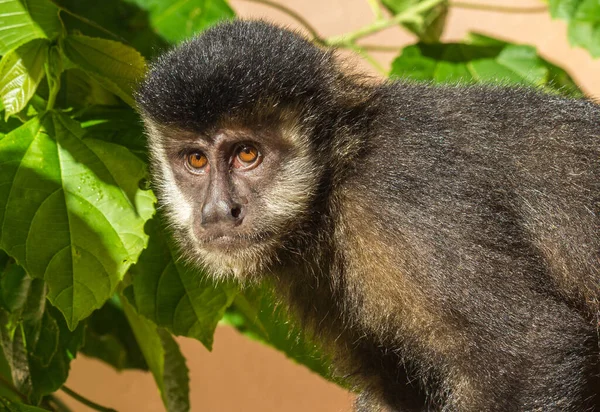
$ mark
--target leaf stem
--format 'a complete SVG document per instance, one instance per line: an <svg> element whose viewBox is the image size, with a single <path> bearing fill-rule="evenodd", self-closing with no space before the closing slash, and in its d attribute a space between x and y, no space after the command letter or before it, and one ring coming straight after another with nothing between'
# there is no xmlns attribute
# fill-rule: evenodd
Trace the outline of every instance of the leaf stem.
<svg viewBox="0 0 600 412"><path fill-rule="evenodd" d="M324 39L312 25L303 17L298 13L284 5L268 0L242 0L244 1L256 3L265 5L280 11L288 15L295 20L305 28L310 34L315 42L324 45L325 43Z"/></svg>
<svg viewBox="0 0 600 412"><path fill-rule="evenodd" d="M367 0L368 3L371 8L376 19L376 20L380 20L384 19L384 13L382 8L379 2L379 0Z"/></svg>
<svg viewBox="0 0 600 412"><path fill-rule="evenodd" d="M73 398L92 409L102 412L118 412L114 409L105 407L94 402L86 398L69 388L65 384L60 389Z"/></svg>
<svg viewBox="0 0 600 412"><path fill-rule="evenodd" d="M389 19L376 20L376 21L355 31L344 35L331 37L325 40L326 44L332 46L339 46L346 47L359 39L400 23L409 22L413 22L419 19L421 13L447 1L448 0L425 0L414 5L395 15Z"/></svg>
<svg viewBox="0 0 600 412"><path fill-rule="evenodd" d="M462 1L453 1L449 3L449 7L454 7L459 8L486 11L504 13L538 13L547 11L547 6L543 5L539 6L523 7L515 7L499 5L470 3Z"/></svg>
<svg viewBox="0 0 600 412"><path fill-rule="evenodd" d="M72 412L72 410L60 399L57 396L53 395L48 395L48 402L51 406L53 410L55 410L59 412Z"/></svg>
<svg viewBox="0 0 600 412"><path fill-rule="evenodd" d="M48 111L53 109L58 94L60 90L60 76L54 77L50 71L49 65L47 63L46 68L46 77L48 85L49 90L49 94L46 107Z"/></svg>

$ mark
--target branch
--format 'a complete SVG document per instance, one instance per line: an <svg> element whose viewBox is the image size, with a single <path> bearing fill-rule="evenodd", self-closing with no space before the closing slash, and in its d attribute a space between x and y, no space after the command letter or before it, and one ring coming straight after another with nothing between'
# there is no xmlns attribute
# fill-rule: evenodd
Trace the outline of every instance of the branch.
<svg viewBox="0 0 600 412"><path fill-rule="evenodd" d="M485 11L504 13L538 13L547 11L547 6L541 5L542 6L520 7L514 7L498 5L469 3L461 1L453 1L448 4L452 7Z"/></svg>
<svg viewBox="0 0 600 412"><path fill-rule="evenodd" d="M299 14L293 10L283 5L270 0L242 0L244 1L256 3L265 5L280 11L288 15L295 20L307 30L313 38L314 41L320 44L324 45L325 43L324 39L320 35L316 29L304 18Z"/></svg>
<svg viewBox="0 0 600 412"><path fill-rule="evenodd" d="M344 48L352 50L358 54L374 67L377 71L386 76L387 72L379 62L367 53L367 48L371 47L375 50L375 46L369 46L365 47L355 44L355 39L336 43L331 42L331 40L327 40L320 36L316 29L305 19L300 15L291 9L276 2L271 0L242 0L268 6L278 10L290 16L304 27L312 36L314 41L319 44L325 46L330 46ZM383 10L380 6L377 0L368 0L375 14L379 18L372 25L387 24L388 20L383 18ZM411 8L409 13L403 12L402 15L416 14L446 0L426 0L426 7L421 4ZM381 28L377 28L373 31L381 30ZM395 15L394 19L399 17ZM345 39L347 36L341 36ZM395 22L388 25L396 24Z"/></svg>
<svg viewBox="0 0 600 412"><path fill-rule="evenodd" d="M360 44L360 47L364 50L368 51L383 52L399 52L406 45L387 45L367 44Z"/></svg>
<svg viewBox="0 0 600 412"><path fill-rule="evenodd" d="M446 2L448 0L425 0L410 7L388 19L378 20L366 26L348 34L333 37L325 40L326 44L332 46L339 46L346 47L350 44L363 37L373 34L389 27L397 25L401 23L413 22L421 18L420 14L431 9L439 4Z"/></svg>
<svg viewBox="0 0 600 412"><path fill-rule="evenodd" d="M86 398L67 387L64 384L61 388L64 392L81 403L89 407L90 408L100 412L118 412L114 409L105 407L94 402Z"/></svg>

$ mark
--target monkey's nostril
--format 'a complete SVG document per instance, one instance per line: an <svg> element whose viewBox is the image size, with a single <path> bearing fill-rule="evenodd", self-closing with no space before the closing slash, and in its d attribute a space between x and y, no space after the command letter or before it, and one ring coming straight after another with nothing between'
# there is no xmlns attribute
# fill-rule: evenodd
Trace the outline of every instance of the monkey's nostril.
<svg viewBox="0 0 600 412"><path fill-rule="evenodd" d="M237 218L240 216L241 212L241 208L237 207L231 209L231 213L232 217Z"/></svg>

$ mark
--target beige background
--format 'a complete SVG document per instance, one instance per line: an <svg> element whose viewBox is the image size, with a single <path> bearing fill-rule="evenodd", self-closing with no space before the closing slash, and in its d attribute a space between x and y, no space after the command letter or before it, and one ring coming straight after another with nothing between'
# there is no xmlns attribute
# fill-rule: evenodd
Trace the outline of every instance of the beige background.
<svg viewBox="0 0 600 412"><path fill-rule="evenodd" d="M191 379L192 411L304 411L323 412L350 411L353 397L337 387L324 381L301 366L295 365L278 352L243 337L230 328L222 327L217 330L213 353L210 353L197 342L190 339L178 339L188 363ZM543 56L567 69L589 95L600 98L600 60L593 61L585 50L569 48L566 38L566 25L561 21L551 21L547 13L527 14L496 13L461 9L453 9L449 14L444 41L459 40L469 31L475 31L522 43L536 45ZM67 385L91 399L121 411L164 411L151 374L134 371L118 373L99 361L79 356L72 364L72 369ZM323 36L337 35L357 29L371 21L372 14L366 0L278 0L298 12L314 25ZM241 17L262 18L297 28L295 21L284 14L266 6L247 0L231 0L231 4ZM364 40L370 44L401 46L414 41L413 37L394 27ZM472 3L513 5L522 7L540 5L538 0L498 0L494 1L468 0ZM376 53L377 59L388 68L396 53ZM65 396L61 396L75 412L91 410ZM374 73L370 66L356 58L357 63L367 71Z"/></svg>

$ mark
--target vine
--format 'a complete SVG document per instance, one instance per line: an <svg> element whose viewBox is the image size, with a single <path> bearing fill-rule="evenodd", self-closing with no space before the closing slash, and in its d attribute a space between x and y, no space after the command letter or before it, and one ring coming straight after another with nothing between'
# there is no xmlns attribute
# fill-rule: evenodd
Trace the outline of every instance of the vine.
<svg viewBox="0 0 600 412"><path fill-rule="evenodd" d="M380 73L385 76L390 73L375 59L368 52L372 51L393 52L400 50L403 46L388 46L369 44L358 44L357 42L361 39L386 29L400 24L417 23L423 19L422 15L442 4L446 4L450 7L504 13L537 13L547 11L547 6L515 7L487 4L479 4L460 1L436 0L427 0L417 3L401 12L386 18L386 11L379 0L367 0L375 19L370 23L354 31L340 35L326 38L320 35L317 29L298 13L286 6L270 0L243 0L250 2L266 5L287 14L305 28L316 43L326 46L351 50L360 55Z"/></svg>

